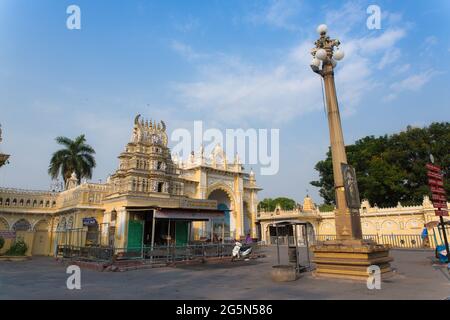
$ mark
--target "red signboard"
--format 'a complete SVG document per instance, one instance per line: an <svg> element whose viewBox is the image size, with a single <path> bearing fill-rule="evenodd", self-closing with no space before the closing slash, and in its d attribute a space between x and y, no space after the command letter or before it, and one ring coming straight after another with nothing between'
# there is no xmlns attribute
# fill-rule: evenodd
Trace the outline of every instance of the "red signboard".
<svg viewBox="0 0 450 320"><path fill-rule="evenodd" d="M434 171L439 173L441 172L441 168L438 166L431 164L427 163L429 164L426 164L426 168L430 171Z"/></svg>
<svg viewBox="0 0 450 320"><path fill-rule="evenodd" d="M448 213L448 211L440 210L435 210L435 215L438 216L446 216L450 215Z"/></svg>
<svg viewBox="0 0 450 320"><path fill-rule="evenodd" d="M435 179L439 181L443 181L443 176L444 175L440 174L430 171L428 171L427 174L428 177L431 178Z"/></svg>
<svg viewBox="0 0 450 320"><path fill-rule="evenodd" d="M436 187L430 186L431 190L433 194L438 194L445 195L446 193L444 189L440 187Z"/></svg>
<svg viewBox="0 0 450 320"><path fill-rule="evenodd" d="M433 192L432 197L432 201L435 203L442 202L446 203L446 197L444 195L434 194Z"/></svg>
<svg viewBox="0 0 450 320"><path fill-rule="evenodd" d="M443 182L443 176L441 172L441 167L431 164L426 165L427 170L428 182L430 189L432 193L432 197L433 207L438 210L435 210L435 214L438 216L449 216L447 205L447 199L445 190L443 187L444 183Z"/></svg>
<svg viewBox="0 0 450 320"><path fill-rule="evenodd" d="M441 186L441 188L444 184L442 180L430 179L428 179L429 186L430 185L437 186Z"/></svg>

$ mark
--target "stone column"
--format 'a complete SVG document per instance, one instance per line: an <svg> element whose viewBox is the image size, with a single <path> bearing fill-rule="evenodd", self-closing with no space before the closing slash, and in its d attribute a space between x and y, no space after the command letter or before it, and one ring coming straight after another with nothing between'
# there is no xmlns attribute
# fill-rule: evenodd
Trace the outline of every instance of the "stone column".
<svg viewBox="0 0 450 320"><path fill-rule="evenodd" d="M336 230L337 238L342 240L351 239L362 239L361 225L359 212L351 213L347 205L343 178L341 168L342 163L347 163L347 160L343 135L335 85L333 67L331 63L324 62L323 67L323 75L325 86L325 91L329 129L332 157L334 182L335 188L336 204L337 208L335 212Z"/></svg>

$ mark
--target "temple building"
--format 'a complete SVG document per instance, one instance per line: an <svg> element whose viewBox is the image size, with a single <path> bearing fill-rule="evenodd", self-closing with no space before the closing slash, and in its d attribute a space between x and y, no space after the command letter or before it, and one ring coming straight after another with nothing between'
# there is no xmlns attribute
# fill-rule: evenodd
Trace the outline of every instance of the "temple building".
<svg viewBox="0 0 450 320"><path fill-rule="evenodd" d="M404 246L408 245L408 241L418 241L425 225L436 225L439 219L435 214L435 209L428 196L424 196L422 203L412 206L404 206L399 202L396 207L379 208L376 204L372 206L367 199L362 201L360 211L363 237L376 239L379 243L384 242L391 245L400 245L392 242L397 241L405 241ZM336 237L335 222L335 215L334 211L321 212L309 196L305 196L302 204L297 206L294 210L282 210L279 206L272 212L261 211L257 213L257 226L260 239L266 243L271 244L276 244L276 235L275 224L281 221L302 222L308 226L307 233L303 231L299 230L300 244L305 244L306 233L310 244L316 241L331 240ZM278 235L280 238L280 242L288 243L290 235L287 230L278 229ZM438 237L429 239L433 245L440 240Z"/></svg>
<svg viewBox="0 0 450 320"><path fill-rule="evenodd" d="M195 241L229 241L243 237L247 234L256 237L257 192L262 189L257 186L254 173L245 173L237 155L232 163L228 163L227 156L220 145L216 145L209 156L205 157L203 147L184 162L171 155L165 123L144 120L139 115L135 119L131 139L119 157L119 168L103 183L80 182L75 173L68 179L63 191L37 191L0 188L0 234L6 241L3 253L13 241L20 238L28 244L28 255L53 255L59 243L80 246L113 246L117 248L136 248L164 244L182 245Z"/></svg>

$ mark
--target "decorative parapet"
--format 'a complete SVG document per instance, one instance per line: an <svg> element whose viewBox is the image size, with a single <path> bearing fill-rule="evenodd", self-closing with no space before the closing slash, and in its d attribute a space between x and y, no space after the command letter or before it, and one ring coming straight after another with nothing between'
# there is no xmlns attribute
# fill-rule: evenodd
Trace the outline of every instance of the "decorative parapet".
<svg viewBox="0 0 450 320"><path fill-rule="evenodd" d="M380 208L376 205L372 207L367 200L363 200L361 204L360 212L361 216L375 216L390 215L394 216L399 215L408 215L416 213L431 213L434 215L434 209L432 204L428 196L424 196L424 201L423 199L422 205L418 205L404 206L399 203L394 207L386 207ZM330 218L334 217L334 212L332 211L330 212L320 212L320 215L324 218ZM449 203L446 204L449 206Z"/></svg>
<svg viewBox="0 0 450 320"><path fill-rule="evenodd" d="M372 207L366 199L361 202L360 214L363 217L390 215L394 216L403 215L410 215L416 213L429 213L434 215L434 209L432 204L427 195L425 196L422 205L404 206L399 203L397 206L380 208L376 206ZM317 217L324 219L330 219L335 217L334 211L320 212L318 209L311 212L305 212L298 209L298 208L291 211L285 211L278 208L272 212L266 212L262 211L258 212L258 219L264 219L272 217L286 217L303 216L308 213ZM450 207L449 202L446 206Z"/></svg>
<svg viewBox="0 0 450 320"><path fill-rule="evenodd" d="M257 219L259 220L272 219L276 218L277 219L284 218L288 219L289 218L296 218L300 217L305 218L316 218L316 219L320 217L317 212L318 211L303 211L298 208L296 208L293 210L283 210L278 208L274 211L270 212L263 211L259 211L257 214Z"/></svg>
<svg viewBox="0 0 450 320"><path fill-rule="evenodd" d="M8 188L0 188L0 209L6 210L10 209L19 210L36 210L53 212L63 208L82 206L100 206L109 189L109 185L99 184L92 184L84 183L72 189L61 192L54 192L34 190L28 190Z"/></svg>
<svg viewBox="0 0 450 320"><path fill-rule="evenodd" d="M80 185L73 189L67 190L60 193L60 208L74 207L79 206L98 206L102 205L103 201L107 194L111 193L111 187L107 184L100 184L86 183Z"/></svg>
<svg viewBox="0 0 450 320"><path fill-rule="evenodd" d="M27 190L11 188L0 188L0 208L5 209L21 209L21 208L25 209L54 210L58 205L58 194L53 192L46 191L32 190Z"/></svg>

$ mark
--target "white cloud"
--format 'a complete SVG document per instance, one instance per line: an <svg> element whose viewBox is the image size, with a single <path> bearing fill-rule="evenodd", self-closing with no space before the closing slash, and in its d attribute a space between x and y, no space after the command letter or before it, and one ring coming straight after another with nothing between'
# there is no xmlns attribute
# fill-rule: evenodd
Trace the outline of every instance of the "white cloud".
<svg viewBox="0 0 450 320"><path fill-rule="evenodd" d="M178 31L182 33L189 33L193 31L198 29L200 25L200 23L198 19L194 18L191 16L184 20L186 21L182 21L176 20L174 23L174 28Z"/></svg>
<svg viewBox="0 0 450 320"><path fill-rule="evenodd" d="M255 24L265 24L276 28L285 29L291 31L298 31L299 29L298 25L295 24L294 21L300 11L302 7L302 1L298 0L272 0L269 6L266 7L258 12L251 14L247 17L247 20Z"/></svg>
<svg viewBox="0 0 450 320"><path fill-rule="evenodd" d="M397 42L406 36L406 31L403 29L390 29L376 37L367 37L360 39L359 44L363 54L375 54L381 51L383 51L393 47Z"/></svg>
<svg viewBox="0 0 450 320"><path fill-rule="evenodd" d="M426 71L418 74L411 75L407 77L400 81L393 83L389 88L393 91L383 99L386 101L392 101L396 99L400 93L405 91L416 92L421 90L432 78L439 73L431 69L430 69Z"/></svg>
<svg viewBox="0 0 450 320"><path fill-rule="evenodd" d="M428 36L423 42L421 46L421 50L420 55L422 56L426 55L429 56L433 56L434 50L434 49L438 43L439 42L437 37L435 36Z"/></svg>
<svg viewBox="0 0 450 320"><path fill-rule="evenodd" d="M398 92L403 91L417 91L419 90L432 79L432 77L436 75L436 72L433 70L428 70L422 73L413 75L406 78L399 82L395 83L391 85L391 89L392 89Z"/></svg>
<svg viewBox="0 0 450 320"><path fill-rule="evenodd" d="M396 75L402 74L405 73L411 69L411 65L409 64L404 64L400 65L397 65L393 70L393 74Z"/></svg>
<svg viewBox="0 0 450 320"><path fill-rule="evenodd" d="M276 123L287 122L293 118L315 110L322 110L323 106L320 77L311 71L309 65L311 57L309 52L314 40L308 40L295 47L273 67L251 65L243 62L237 58L225 58L210 59L216 63L209 62L199 68L199 80L185 83L179 83L175 87L181 101L191 109L203 111L208 116L221 119L226 122L258 120L263 122ZM361 55L357 40L351 40L348 44L350 55L347 63L343 62L336 72L339 91L339 97L344 114L352 114L364 96L375 87L375 83L371 78L372 73L371 68L373 61Z"/></svg>
<svg viewBox="0 0 450 320"><path fill-rule="evenodd" d="M200 53L195 52L190 46L178 41L174 40L173 42L172 40L171 47L172 49L183 57L189 60L193 60L207 57L207 55Z"/></svg>
<svg viewBox="0 0 450 320"><path fill-rule="evenodd" d="M325 23L331 28L330 32L344 36L354 28L356 24L365 25L365 21L367 17L366 12L366 8L362 6L360 2L353 1L349 1L337 10L327 10L326 12Z"/></svg>
<svg viewBox="0 0 450 320"><path fill-rule="evenodd" d="M256 120L267 123L278 123L287 122L306 113L323 109L322 91L319 76L311 71L309 65L311 57L309 52L315 41L311 38L303 41L297 46L283 51L288 53L280 56L271 64L256 65L237 57L224 54L209 55L209 59L201 59L195 61L198 72L195 80L176 84L175 89L179 100L190 109L203 112L203 116L231 123L238 121L246 123ZM340 105L344 115L349 115L355 112L364 97L372 93L375 88L384 86L384 90L390 90L389 83L385 84L386 80L378 81L379 73L374 73L377 67L381 70L397 61L402 55L397 43L407 35L406 30L394 27L359 36L344 34L342 46L346 52L346 58L341 62L336 70L336 80ZM339 10L328 12L326 21L333 24L333 33L341 28L354 25L362 19L364 24L366 15L359 3L349 2ZM277 2L272 2L272 8L266 12L265 17L273 17L269 21L280 21L285 21L289 15L274 15L282 4ZM187 55L195 52L188 46ZM403 65L403 70L396 71L406 72L409 67ZM339 22L343 25L335 29ZM394 96L395 92L389 92Z"/></svg>
<svg viewBox="0 0 450 320"><path fill-rule="evenodd" d="M391 49L386 51L378 65L378 69L382 70L383 69L387 66L392 64L398 60L401 56L401 52L399 48L393 48Z"/></svg>

